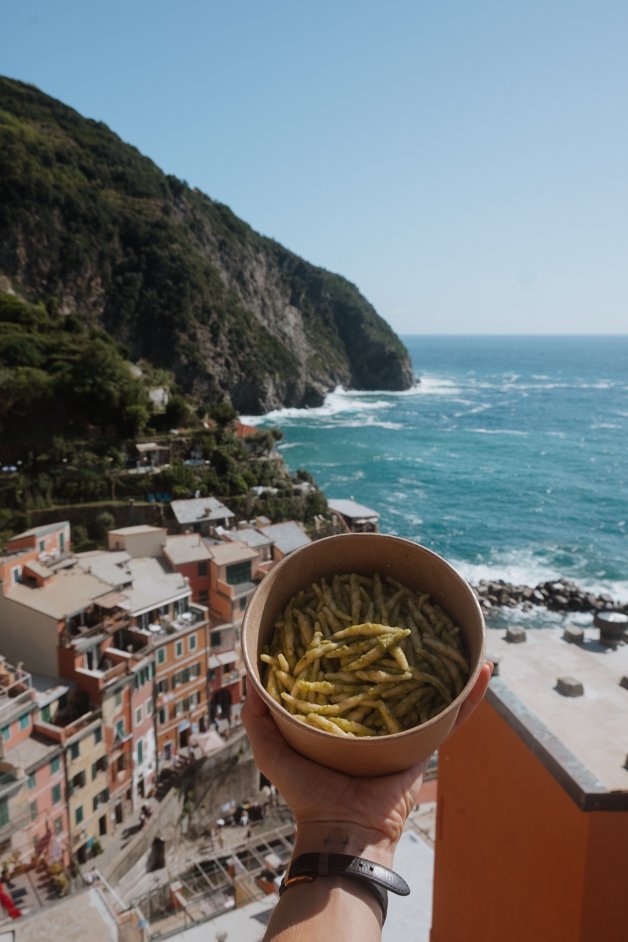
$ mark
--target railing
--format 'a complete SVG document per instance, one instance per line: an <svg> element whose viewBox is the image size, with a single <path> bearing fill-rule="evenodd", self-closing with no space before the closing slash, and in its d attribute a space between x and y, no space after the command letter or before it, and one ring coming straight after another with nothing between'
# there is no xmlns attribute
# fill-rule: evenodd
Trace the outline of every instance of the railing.
<svg viewBox="0 0 628 942"><path fill-rule="evenodd" d="M101 719L100 709L83 715L68 724L56 724L52 722L39 721L33 724L33 731L48 737L59 743L63 743L69 738L86 727Z"/></svg>
<svg viewBox="0 0 628 942"><path fill-rule="evenodd" d="M24 681L20 680L9 686L4 687L0 691L0 724L5 725L9 714L17 711L33 702L35 698L35 691L30 686L25 690L14 693L10 693L17 685L24 686Z"/></svg>
<svg viewBox="0 0 628 942"><path fill-rule="evenodd" d="M221 687L225 687L231 684L239 681L241 676L241 672L237 669L229 672L224 672L221 678Z"/></svg>

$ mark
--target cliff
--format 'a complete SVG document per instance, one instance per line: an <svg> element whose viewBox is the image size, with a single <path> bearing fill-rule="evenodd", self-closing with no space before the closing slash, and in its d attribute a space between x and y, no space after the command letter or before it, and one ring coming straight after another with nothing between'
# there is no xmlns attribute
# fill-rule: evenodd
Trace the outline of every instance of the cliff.
<svg viewBox="0 0 628 942"><path fill-rule="evenodd" d="M127 357L171 372L182 390L202 404L227 397L240 412L262 413L276 407L318 405L326 392L341 384L352 388L402 390L414 382L409 356L398 337L349 281L308 263L270 239L256 233L226 207L174 177L163 174L153 162L122 141L102 123L89 120L31 86L0 77L0 290L14 291L29 301L44 301L49 311L80 318L91 329L104 331L123 346Z"/></svg>

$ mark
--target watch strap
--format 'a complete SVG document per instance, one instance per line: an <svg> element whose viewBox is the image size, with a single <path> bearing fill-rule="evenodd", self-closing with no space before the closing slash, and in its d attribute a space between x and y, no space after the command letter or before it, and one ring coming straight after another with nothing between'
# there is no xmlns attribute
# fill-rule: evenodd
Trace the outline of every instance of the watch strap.
<svg viewBox="0 0 628 942"><path fill-rule="evenodd" d="M300 855L292 861L280 887L280 894L292 886L311 881L319 877L329 875L338 875L357 879L373 894L380 905L384 922L386 917L388 905L387 890L406 897L410 892L410 888L404 879L392 870L365 858L342 854L321 852L322 853L307 853Z"/></svg>

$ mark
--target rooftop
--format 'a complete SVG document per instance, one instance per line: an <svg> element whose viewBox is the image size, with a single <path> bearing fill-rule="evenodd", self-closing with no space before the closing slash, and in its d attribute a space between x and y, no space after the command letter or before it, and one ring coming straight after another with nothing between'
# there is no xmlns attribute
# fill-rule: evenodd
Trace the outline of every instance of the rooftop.
<svg viewBox="0 0 628 942"><path fill-rule="evenodd" d="M378 520L380 516L378 512L356 502L350 499L328 499L328 505L331 510L343 516L353 519L359 519Z"/></svg>
<svg viewBox="0 0 628 942"><path fill-rule="evenodd" d="M561 629L528 629L524 644L511 643L497 630L489 631L488 654L499 660L499 675L491 682L488 698L498 711L541 753L544 763L581 802L594 802L606 794L615 793L615 799L628 802L628 770L626 766L628 751L628 690L621 683L623 677L628 676L628 643L613 648L599 643L599 630L592 628L585 631L582 645L564 640ZM557 690L557 679L565 677L572 678L583 685L583 695L567 696Z"/></svg>
<svg viewBox="0 0 628 942"><path fill-rule="evenodd" d="M270 538L283 555L287 554L311 542L310 538L308 537L297 523L293 521L286 522L260 527L261 532Z"/></svg>
<svg viewBox="0 0 628 942"><path fill-rule="evenodd" d="M71 569L59 571L43 586L34 588L19 584L12 587L6 593L6 598L55 619L61 619L81 611L90 606L97 597L112 588L96 576L77 567Z"/></svg>
<svg viewBox="0 0 628 942"><path fill-rule="evenodd" d="M183 534L185 535L168 536L164 551L167 556L174 565L179 565L187 563L208 560L212 558L212 554L199 534Z"/></svg>
<svg viewBox="0 0 628 942"><path fill-rule="evenodd" d="M59 751L59 747L58 743L47 740L37 734L31 734L30 736L14 747L6 751L5 756L5 760L9 761L14 767L23 769L27 772L34 766L41 762L46 760L50 755Z"/></svg>
<svg viewBox="0 0 628 942"><path fill-rule="evenodd" d="M69 526L69 521L60 521L55 523L38 526L22 532L11 537L11 541L17 540L27 536L41 536L55 532L65 527Z"/></svg>
<svg viewBox="0 0 628 942"><path fill-rule="evenodd" d="M233 518L235 514L215 498L207 497L182 500L172 500L170 506L179 524L188 524Z"/></svg>
<svg viewBox="0 0 628 942"><path fill-rule="evenodd" d="M219 566L255 559L257 555L256 551L242 542L236 541L229 542L217 543L212 545L212 555L215 562Z"/></svg>
<svg viewBox="0 0 628 942"><path fill-rule="evenodd" d="M221 534L225 540L234 541L238 541L246 544L251 547L258 547L272 545L272 539L268 536L253 527L248 528L244 527L237 530L229 531L221 530Z"/></svg>
<svg viewBox="0 0 628 942"><path fill-rule="evenodd" d="M114 529L107 531L111 534L124 536L125 535L134 535L154 533L161 533L165 532L165 528L152 526L153 525L134 525L126 527Z"/></svg>

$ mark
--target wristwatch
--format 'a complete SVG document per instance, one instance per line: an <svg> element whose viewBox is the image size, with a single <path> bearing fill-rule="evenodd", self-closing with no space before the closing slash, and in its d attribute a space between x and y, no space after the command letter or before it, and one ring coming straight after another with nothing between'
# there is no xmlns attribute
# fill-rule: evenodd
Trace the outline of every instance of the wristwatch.
<svg viewBox="0 0 628 942"><path fill-rule="evenodd" d="M340 875L358 880L374 895L381 907L383 916L382 925L386 918L388 905L387 890L402 896L409 895L410 889L405 880L397 873L375 862L365 858L342 854L321 852L302 854L292 861L281 883L279 890L280 895L292 886L312 881L321 876Z"/></svg>

